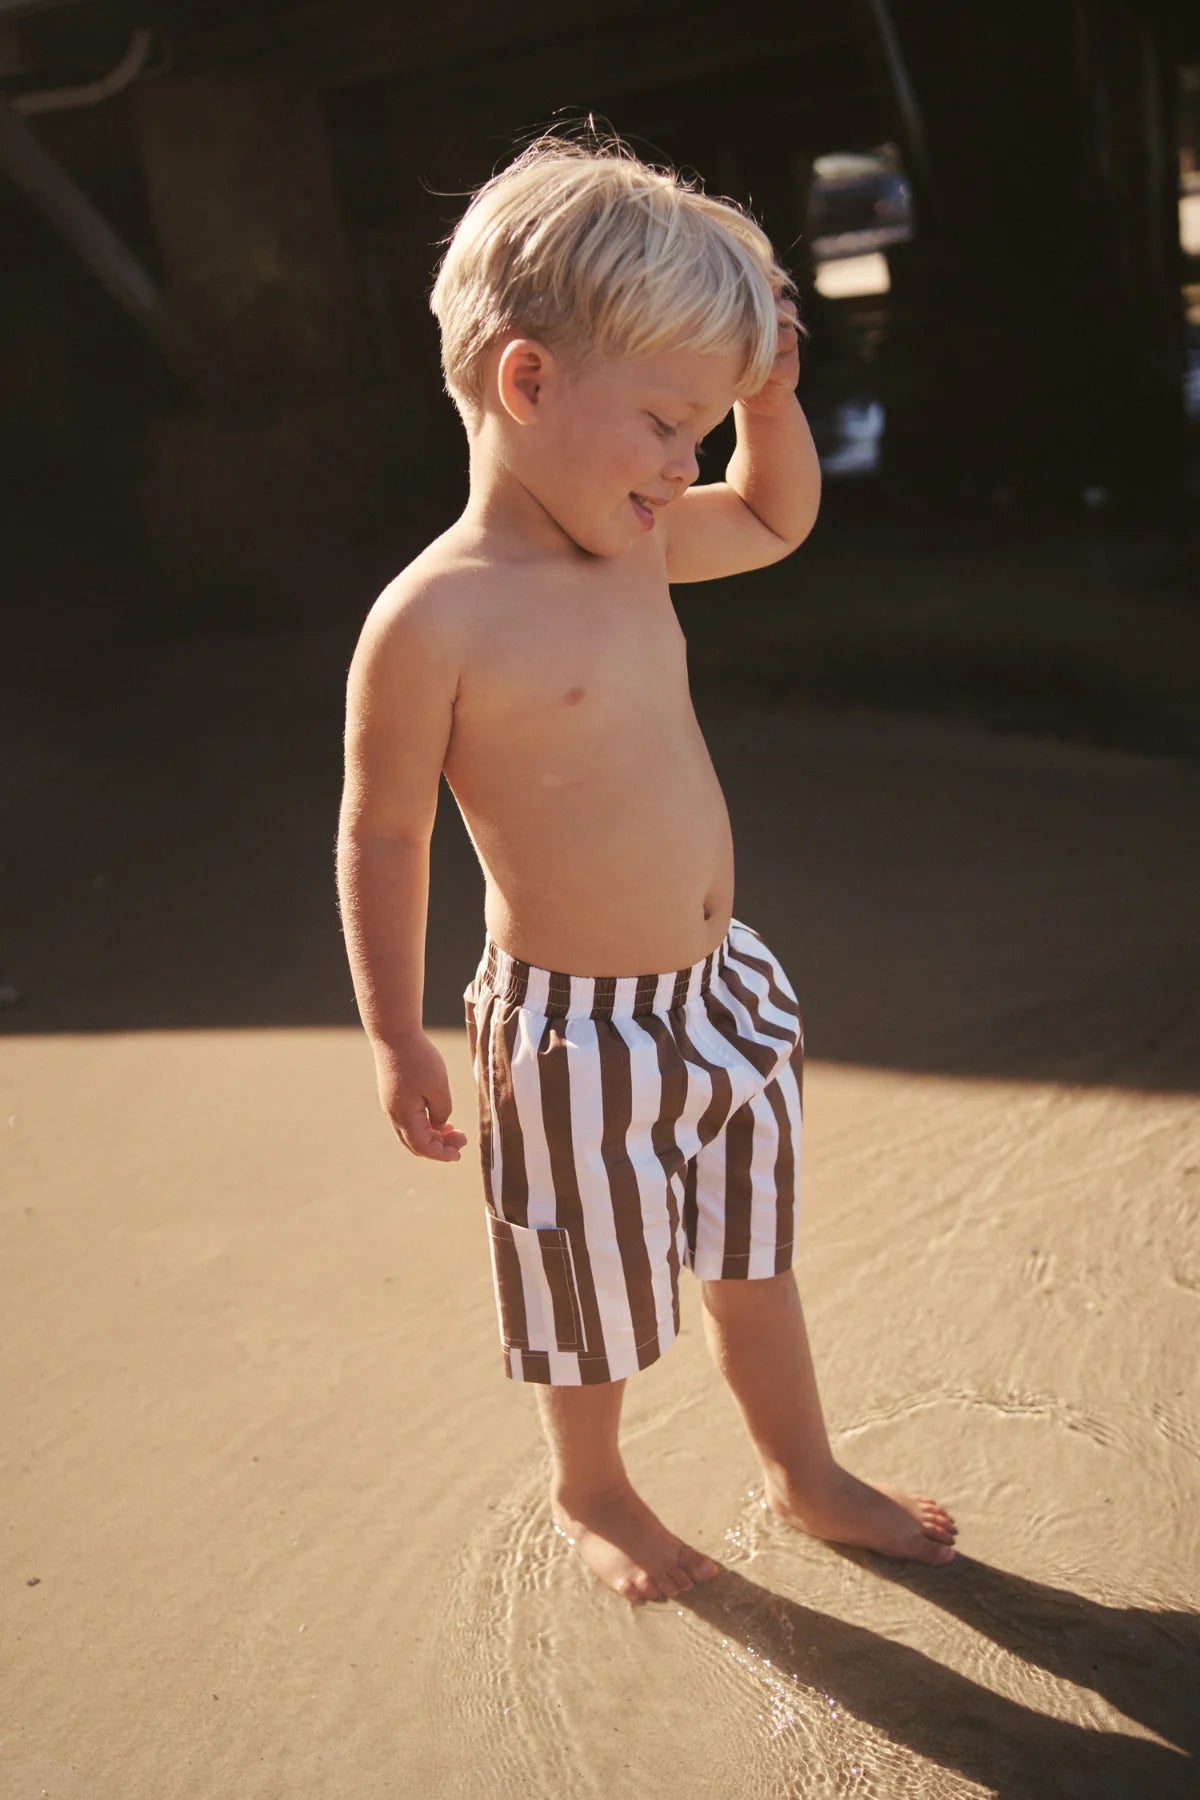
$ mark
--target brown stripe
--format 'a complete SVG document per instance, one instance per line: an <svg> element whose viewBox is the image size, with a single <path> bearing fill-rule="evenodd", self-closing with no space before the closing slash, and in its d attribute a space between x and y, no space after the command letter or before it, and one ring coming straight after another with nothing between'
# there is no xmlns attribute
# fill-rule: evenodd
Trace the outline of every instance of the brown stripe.
<svg viewBox="0 0 1200 1800"><path fill-rule="evenodd" d="M778 983L776 978L777 972L775 965L770 961L741 952L737 957L740 961L758 970L767 977L769 996L772 1003L776 1008L799 1021L801 1015L798 1004L790 998Z"/></svg>
<svg viewBox="0 0 1200 1800"><path fill-rule="evenodd" d="M731 961L723 971L723 978L727 986L750 1012L755 1030L761 1035L791 1044L795 1041L795 1032L787 1027L766 1020L762 1014L760 998L747 985L733 967Z"/></svg>
<svg viewBox="0 0 1200 1800"><path fill-rule="evenodd" d="M723 1037L765 1078L773 1073L779 1061L778 1051L770 1046L742 1034L731 1011L719 997L714 988L705 996L705 1006L709 1016Z"/></svg>
<svg viewBox="0 0 1200 1800"><path fill-rule="evenodd" d="M584 1348L579 1304L576 1295L570 1255L562 1232L537 1231L543 1268L551 1298L554 1321L556 1348L577 1353Z"/></svg>
<svg viewBox="0 0 1200 1800"><path fill-rule="evenodd" d="M500 1204L497 1210L507 1219L521 1225L528 1225L528 1184L525 1164L523 1133L512 1082L511 1063L520 1021L520 1012L515 1007L499 1009L491 1034L491 1062L495 1095L495 1119L500 1138L501 1160Z"/></svg>
<svg viewBox="0 0 1200 1800"><path fill-rule="evenodd" d="M617 990L617 976L601 976L593 979L593 995L590 1015L593 1019L611 1017Z"/></svg>
<svg viewBox="0 0 1200 1800"><path fill-rule="evenodd" d="M794 1215L796 1168L792 1127L785 1099L777 1079L769 1082L763 1091L775 1116L778 1134L778 1149L774 1169L776 1197L775 1273L783 1273L791 1264L794 1253Z"/></svg>
<svg viewBox="0 0 1200 1800"><path fill-rule="evenodd" d="M488 1205L493 1211L495 1206L492 1181L493 1129L489 1084L490 1062L490 1043L495 997L490 992L482 1008L482 1016L472 1007L470 1011L474 1062L480 1130L479 1146L484 1190Z"/></svg>
<svg viewBox="0 0 1200 1800"><path fill-rule="evenodd" d="M637 1023L655 1039L661 1086L660 1106L651 1133L652 1144L666 1181L670 1236L668 1255L675 1332L680 1329L678 1229L680 1217L675 1181L685 1173L686 1163L678 1143L677 1127L686 1104L689 1084L687 1068L670 1028L661 1017L652 1013Z"/></svg>
<svg viewBox="0 0 1200 1800"><path fill-rule="evenodd" d="M522 1362L523 1380L549 1385L552 1381L548 1353L525 1350L522 1354Z"/></svg>
<svg viewBox="0 0 1200 1800"><path fill-rule="evenodd" d="M578 1183L570 1104L569 1045L559 1023L544 1037L538 1063L543 1127L547 1145L556 1201L556 1221L570 1236L575 1265L577 1290L582 1318L582 1341L603 1364L603 1373L588 1378L594 1380L609 1380L607 1360L600 1354L604 1343L601 1317L586 1239L583 1205Z"/></svg>
<svg viewBox="0 0 1200 1800"><path fill-rule="evenodd" d="M519 1255L513 1241L511 1224L490 1212L488 1216L502 1342L507 1347L526 1348L528 1341L528 1327Z"/></svg>
<svg viewBox="0 0 1200 1800"><path fill-rule="evenodd" d="M656 1312L637 1181L626 1143L632 1119L632 1083L630 1051L614 1025L597 1027L602 1101L601 1159L607 1175L617 1243L621 1258L639 1363L642 1368L659 1355Z"/></svg>
<svg viewBox="0 0 1200 1800"><path fill-rule="evenodd" d="M756 1124L749 1101L731 1115L725 1131L725 1198L722 1278L745 1277L751 1242L751 1224L752 1202L751 1171Z"/></svg>
<svg viewBox="0 0 1200 1800"><path fill-rule="evenodd" d="M712 1089L710 1099L696 1126L700 1149L713 1140L722 1128L729 1114L732 1098L732 1081L727 1069L710 1061L697 1049L686 1028L681 1015L676 1012L667 1022L686 1062L697 1065L710 1075Z"/></svg>
<svg viewBox="0 0 1200 1800"><path fill-rule="evenodd" d="M686 1014L681 1011L673 1013L667 1021L685 1062L702 1067L711 1077L712 1090L710 1100L697 1124L699 1147L704 1148L717 1136L728 1117L732 1098L732 1084L728 1071L719 1065L711 1062L698 1051L684 1025ZM685 1236L690 1259L694 1261L697 1244L698 1220L698 1176L696 1155L686 1163L683 1213Z"/></svg>
<svg viewBox="0 0 1200 1800"><path fill-rule="evenodd" d="M638 1016L653 1011L659 977L653 974L643 974L637 978L634 1000L634 1015Z"/></svg>
<svg viewBox="0 0 1200 1800"><path fill-rule="evenodd" d="M578 1360L578 1364L581 1384L585 1386L610 1382L612 1380L607 1359L603 1357L581 1356Z"/></svg>
<svg viewBox="0 0 1200 1800"><path fill-rule="evenodd" d="M677 972L673 987L670 1005L670 1010L677 1010L685 1004L690 981L691 969L683 969Z"/></svg>
<svg viewBox="0 0 1200 1800"><path fill-rule="evenodd" d="M685 1238L690 1256L694 1259L697 1240L698 1210L697 1195L698 1176L697 1160L694 1156L686 1165L683 1215Z"/></svg>

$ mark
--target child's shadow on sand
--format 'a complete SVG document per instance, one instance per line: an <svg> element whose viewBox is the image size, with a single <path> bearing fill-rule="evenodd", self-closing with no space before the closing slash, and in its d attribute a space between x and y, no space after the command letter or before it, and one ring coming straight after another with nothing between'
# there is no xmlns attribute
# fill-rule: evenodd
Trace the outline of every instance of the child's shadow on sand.
<svg viewBox="0 0 1200 1800"><path fill-rule="evenodd" d="M1154 1796L1154 1800L1192 1800L1198 1790L1194 1757L1200 1741L1197 1675L1200 1671L1200 1615L1109 1607L990 1567L960 1554L952 1568L937 1571L906 1567L902 1575L881 1559L843 1552L963 1621L996 1645L1058 1679L1092 1690L1176 1749L1113 1731L1099 1731L1058 1720L1005 1697L910 1647L787 1600L730 1569L674 1601L771 1662L773 1669L831 1698L890 1739L1010 1800Z"/></svg>

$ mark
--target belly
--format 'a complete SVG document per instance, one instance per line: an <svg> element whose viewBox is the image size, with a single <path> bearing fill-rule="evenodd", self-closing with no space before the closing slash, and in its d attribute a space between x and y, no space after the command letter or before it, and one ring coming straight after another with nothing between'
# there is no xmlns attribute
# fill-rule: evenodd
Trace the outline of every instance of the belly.
<svg viewBox="0 0 1200 1800"><path fill-rule="evenodd" d="M720 942L728 928L733 902L733 850L726 804L691 708L668 725L647 726L645 715L608 736L606 747L552 734L512 744L494 743L490 755L454 755L445 770L486 875L486 929L505 950L537 966L587 975L630 975L674 970L699 960Z"/></svg>

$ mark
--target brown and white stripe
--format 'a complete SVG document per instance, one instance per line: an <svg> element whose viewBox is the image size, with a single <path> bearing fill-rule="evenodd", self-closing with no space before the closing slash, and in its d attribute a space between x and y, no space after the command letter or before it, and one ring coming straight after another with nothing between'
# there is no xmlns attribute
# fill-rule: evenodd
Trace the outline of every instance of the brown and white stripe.
<svg viewBox="0 0 1200 1800"><path fill-rule="evenodd" d="M490 940L463 999L479 1103L481 1157L496 1296L507 1372L514 1378L564 1386L620 1379L655 1361L678 1335L680 1266L706 1279L759 1278L786 1271L794 1257L802 1098L803 1027L796 997L778 961L752 928L735 919L721 945L692 967L662 975L593 978L551 972L517 960Z"/></svg>

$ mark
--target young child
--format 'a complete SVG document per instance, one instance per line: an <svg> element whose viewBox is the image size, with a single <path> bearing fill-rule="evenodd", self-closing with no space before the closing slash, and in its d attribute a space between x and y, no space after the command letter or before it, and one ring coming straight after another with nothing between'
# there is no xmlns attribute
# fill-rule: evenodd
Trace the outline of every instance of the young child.
<svg viewBox="0 0 1200 1800"><path fill-rule="evenodd" d="M464 1001L478 1097L486 1215L506 1373L534 1384L552 1460L552 1517L597 1576L631 1601L669 1598L716 1573L715 1563L667 1529L630 1485L617 1444L624 1381L659 1357L678 1333L680 1265L700 1279L706 1338L747 1422L773 1512L809 1533L935 1564L952 1560L955 1525L933 1500L872 1488L837 1465L827 1440L794 1276L803 1035L796 993L758 932L732 916L734 859L726 807L690 702L684 644L668 585L749 571L787 556L812 530L819 502L819 463L795 392L800 324L769 242L747 215L612 145L548 137L481 188L455 231L432 293L447 383L469 436L470 496L462 516L388 586L368 614L349 672L345 783L337 849L341 912L362 1020L374 1047L380 1100L403 1144L419 1157L456 1162L468 1138L453 1126L446 1065L421 1027L429 843L443 771L486 874L486 948ZM723 483L695 487L702 440L733 408L738 442Z"/></svg>

